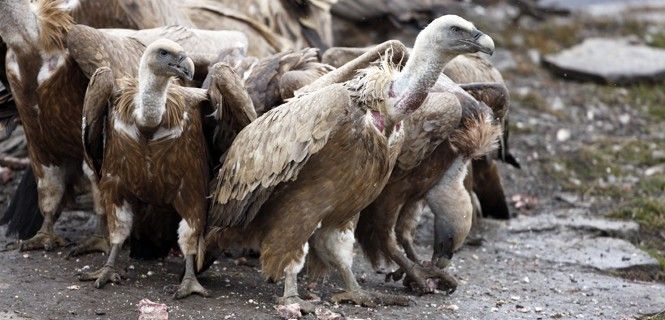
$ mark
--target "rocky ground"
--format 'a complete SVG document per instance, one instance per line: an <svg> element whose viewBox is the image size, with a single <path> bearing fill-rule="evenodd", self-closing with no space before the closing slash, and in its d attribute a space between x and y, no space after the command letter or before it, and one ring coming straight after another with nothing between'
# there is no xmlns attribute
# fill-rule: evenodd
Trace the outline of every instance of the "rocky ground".
<svg viewBox="0 0 665 320"><path fill-rule="evenodd" d="M466 246L455 257L449 271L461 281L458 290L450 296L441 293L414 298L413 306L368 308L327 303L331 293L341 290L341 282L335 274L311 290L311 295L321 298L320 307L350 318L375 319L570 319L574 318L605 319L665 318L665 82L655 76L650 82L624 86L571 81L542 67L541 60L591 37L629 37L630 42L665 48L665 26L657 24L665 9L650 1L648 9L633 7L619 14L605 7L579 8L574 1L558 1L574 9L575 15L538 22L525 18L513 26L510 21L511 7L466 8L464 14L494 38L499 49L493 59L506 78L512 97L510 118L511 148L523 164L522 170L502 166L504 181L515 218L508 222L484 220L480 233L485 241L479 246ZM172 301L170 296L182 265L180 258L173 256L163 261L147 262L129 260L125 253L120 260L127 268L124 283L97 290L89 283L79 283L74 276L78 271L101 267L105 259L100 254L65 260L66 249L47 253L39 252L19 253L11 248L12 240L2 237L0 242L6 249L0 253L0 319L129 319L139 317L139 301L146 299L167 304L171 319L272 319L277 317L273 298L281 292L281 285L263 282L253 259L238 267L233 259L223 259L200 280L213 294L211 298L192 297L183 301ZM384 283L382 275L372 272L363 256L357 253L355 269L366 289L409 295L400 284ZM85 213L65 213L57 228L74 242L90 230ZM420 250L426 258L431 237L426 218L419 233ZM6 182L0 198L5 199L16 184L10 171L2 171L2 179Z"/></svg>

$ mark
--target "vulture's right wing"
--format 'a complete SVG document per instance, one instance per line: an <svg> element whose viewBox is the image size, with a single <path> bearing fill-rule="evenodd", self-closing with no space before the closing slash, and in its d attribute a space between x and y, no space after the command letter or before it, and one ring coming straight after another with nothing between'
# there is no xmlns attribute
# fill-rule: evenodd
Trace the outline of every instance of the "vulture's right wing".
<svg viewBox="0 0 665 320"><path fill-rule="evenodd" d="M263 204L278 185L296 179L300 171L311 157L318 152L327 144L328 140L344 117L348 115L348 107L351 103L349 93L340 85L334 84L304 95L266 113L251 123L238 134L227 154L223 165L218 173L216 187L213 191L213 203L208 218L208 225L214 229L247 224L252 221Z"/></svg>
<svg viewBox="0 0 665 320"><path fill-rule="evenodd" d="M209 81L208 95L213 109L216 109L215 116L217 122L213 138L213 150L216 155L219 155L227 150L239 132L257 118L252 101L243 85L242 79L234 72L230 66L222 63L216 63L210 70L208 75Z"/></svg>
<svg viewBox="0 0 665 320"><path fill-rule="evenodd" d="M82 131L82 137L84 149L84 159L89 167L93 169L98 178L100 177L104 148L104 130L110 102L113 92L115 79L110 68L103 67L96 70L90 79L84 100L83 110Z"/></svg>

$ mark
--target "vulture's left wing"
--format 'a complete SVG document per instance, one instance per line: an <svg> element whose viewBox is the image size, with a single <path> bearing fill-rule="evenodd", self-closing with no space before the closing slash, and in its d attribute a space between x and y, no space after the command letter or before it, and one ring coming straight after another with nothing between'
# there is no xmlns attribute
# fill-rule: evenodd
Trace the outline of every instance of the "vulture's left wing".
<svg viewBox="0 0 665 320"><path fill-rule="evenodd" d="M87 165L93 169L98 178L100 176L103 157L104 145L104 129L111 97L113 93L115 79L110 68L106 67L101 67L95 71L89 82L84 100L82 126L82 137L84 149L84 159Z"/></svg>
<svg viewBox="0 0 665 320"><path fill-rule="evenodd" d="M430 92L421 107L405 120L405 139L397 161L397 166L402 170L409 170L414 168L443 142L453 130L459 125L462 113L461 105L457 97L453 93L447 92Z"/></svg>

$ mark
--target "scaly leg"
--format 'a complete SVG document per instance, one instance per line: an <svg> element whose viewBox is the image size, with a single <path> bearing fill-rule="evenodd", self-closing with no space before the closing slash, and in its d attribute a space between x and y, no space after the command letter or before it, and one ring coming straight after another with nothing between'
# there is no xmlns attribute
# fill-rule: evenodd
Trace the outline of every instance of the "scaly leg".
<svg viewBox="0 0 665 320"><path fill-rule="evenodd" d="M111 205L112 210L108 210L108 222L111 246L111 250L107 261L103 267L97 271L80 275L79 281L90 281L95 280L95 288L102 288L107 282L120 283L121 277L116 268L116 261L122 244L130 234L133 220L133 213L131 205L124 200L121 206Z"/></svg>
<svg viewBox="0 0 665 320"><path fill-rule="evenodd" d="M291 263L285 268L284 273L285 275L283 296L278 298L277 302L282 305L287 305L296 303L299 304L300 308L303 313L315 313L315 306L310 302L306 301L299 297L297 283L297 276L304 266L306 256L309 249L309 244L305 243L303 247L303 254L300 259Z"/></svg>
<svg viewBox="0 0 665 320"><path fill-rule="evenodd" d="M409 305L411 301L408 297L370 292L363 290L358 283L352 270L353 256L353 245L355 241L352 222L344 230L329 228L320 229L315 232L312 243L319 257L328 265L337 269L340 273L346 288L345 292L339 293L332 296L331 300L336 303L345 302L352 302L359 305L370 307L374 307L378 305Z"/></svg>
<svg viewBox="0 0 665 320"><path fill-rule="evenodd" d="M63 203L63 197L65 190L65 169L60 167L51 166L53 167L42 166L43 177L37 177L37 185L39 200L39 206L44 218L43 224L37 234L30 239L21 242L19 246L19 251L26 251L39 249L43 248L44 250L49 251L66 244L66 241L61 237L55 234L54 229L55 220L59 217Z"/></svg>
<svg viewBox="0 0 665 320"><path fill-rule="evenodd" d="M185 274L177 291L174 295L174 299L181 299L189 296L195 293L205 297L209 296L209 292L201 285L195 275L194 258L197 253L197 250L199 246L199 241L204 241L200 237L200 230L192 228L188 222L184 219L182 219L178 231L178 242L181 250L185 258Z"/></svg>

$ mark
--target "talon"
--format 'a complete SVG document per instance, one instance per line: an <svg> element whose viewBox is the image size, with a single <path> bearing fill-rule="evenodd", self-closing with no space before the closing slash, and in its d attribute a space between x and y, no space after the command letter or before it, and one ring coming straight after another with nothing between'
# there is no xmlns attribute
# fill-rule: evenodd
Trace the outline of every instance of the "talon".
<svg viewBox="0 0 665 320"><path fill-rule="evenodd" d="M79 281L95 281L95 287L99 289L105 287L106 283L111 282L116 284L120 283L122 278L118 272L112 267L108 266L104 266L104 267L96 271L88 273L82 273L79 277Z"/></svg>
<svg viewBox="0 0 665 320"><path fill-rule="evenodd" d="M300 311L304 314L314 314L316 309L314 304L310 302L304 300L297 296L292 296L288 297L281 297L277 298L277 303L281 305L288 305L296 303L300 306Z"/></svg>
<svg viewBox="0 0 665 320"><path fill-rule="evenodd" d="M101 252L108 254L110 250L110 244L107 238L100 236L91 236L80 244L75 247L69 252L68 257L74 257L86 254L88 253Z"/></svg>
<svg viewBox="0 0 665 320"><path fill-rule="evenodd" d="M209 291L204 288L195 277L184 277L178 289L174 295L173 298L177 300L187 297L193 294L197 294L206 297L210 297Z"/></svg>
<svg viewBox="0 0 665 320"><path fill-rule="evenodd" d="M433 293L437 288L449 294L454 292L457 287L457 280L444 271L439 269L434 266L426 266L416 265L408 274L404 279L403 284L407 287L421 294Z"/></svg>
<svg viewBox="0 0 665 320"><path fill-rule="evenodd" d="M19 251L28 251L32 250L43 249L46 251L50 251L56 248L60 247L65 246L67 242L61 237L53 233L51 233L40 231L35 236L30 239L23 241L19 244Z"/></svg>

